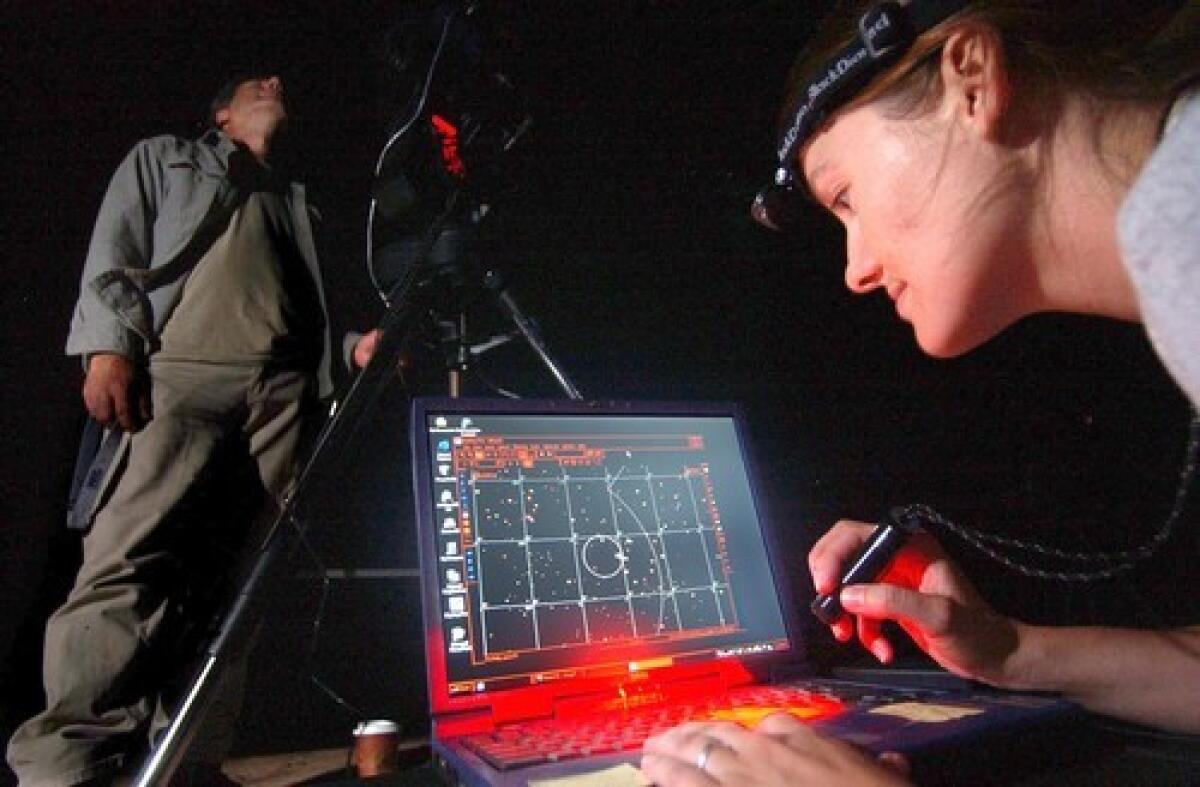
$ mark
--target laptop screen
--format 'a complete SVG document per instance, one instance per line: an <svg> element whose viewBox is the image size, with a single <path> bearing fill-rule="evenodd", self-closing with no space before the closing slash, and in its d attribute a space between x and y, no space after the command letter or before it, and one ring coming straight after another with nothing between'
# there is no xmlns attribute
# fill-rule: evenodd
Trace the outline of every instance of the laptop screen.
<svg viewBox="0 0 1200 787"><path fill-rule="evenodd" d="M414 460L431 689L454 698L596 674L778 652L789 646L736 409L716 405L610 404L421 399L413 409Z"/></svg>

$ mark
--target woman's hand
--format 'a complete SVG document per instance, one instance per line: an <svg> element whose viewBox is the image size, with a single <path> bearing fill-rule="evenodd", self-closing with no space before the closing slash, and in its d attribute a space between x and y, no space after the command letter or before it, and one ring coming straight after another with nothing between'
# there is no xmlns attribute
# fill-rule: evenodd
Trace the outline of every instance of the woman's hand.
<svg viewBox="0 0 1200 787"><path fill-rule="evenodd" d="M775 785L827 785L895 787L907 783L893 767L886 767L854 747L824 736L785 712L766 717L753 731L731 722L689 722L646 740L640 769L658 787L733 785L744 787ZM905 771L904 761L891 755L884 761Z"/></svg>
<svg viewBox="0 0 1200 787"><path fill-rule="evenodd" d="M882 620L895 620L927 654L952 673L1000 686L1012 681L1006 670L1019 645L1021 625L995 612L952 564L935 540L926 533L918 533L905 545L879 583L851 586L841 589L839 599L847 614L831 626L836 639L847 642L857 629L858 640L882 662L890 662L894 655L893 645L880 633ZM809 566L817 593L833 593L844 565L873 532L875 525L843 519L819 540L809 554Z"/></svg>

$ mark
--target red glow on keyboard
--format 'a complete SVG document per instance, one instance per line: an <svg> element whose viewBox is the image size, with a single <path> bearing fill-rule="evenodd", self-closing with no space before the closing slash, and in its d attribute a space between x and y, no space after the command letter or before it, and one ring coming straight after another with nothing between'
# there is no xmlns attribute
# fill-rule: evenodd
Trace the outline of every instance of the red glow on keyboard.
<svg viewBox="0 0 1200 787"><path fill-rule="evenodd" d="M755 728L764 718L777 713L786 713L802 721L813 722L832 717L842 712L844 708L843 704L836 699L823 697L812 697L800 702L796 702L780 705L761 705L720 709L711 712L707 718L717 721L731 721L748 728Z"/></svg>
<svg viewBox="0 0 1200 787"><path fill-rule="evenodd" d="M697 697L694 703L675 704L611 713L595 713L574 718L547 718L500 726L460 737L461 742L497 769L510 770L547 762L563 761L584 756L639 750L646 739L687 721L704 720L732 721L752 728L769 715L781 712L788 713L808 723L835 715L843 710L843 703L832 695L785 687L740 687L721 696Z"/></svg>

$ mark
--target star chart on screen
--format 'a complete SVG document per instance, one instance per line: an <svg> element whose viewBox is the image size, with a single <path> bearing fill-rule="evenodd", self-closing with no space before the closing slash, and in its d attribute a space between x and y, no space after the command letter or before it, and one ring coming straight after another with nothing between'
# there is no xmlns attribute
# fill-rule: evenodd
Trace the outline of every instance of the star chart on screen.
<svg viewBox="0 0 1200 787"><path fill-rule="evenodd" d="M469 654L473 664L509 660L524 652L574 648L625 641L687 639L739 628L731 591L725 536L704 453L704 437L693 434L591 434L516 437L471 433L469 429L445 436L438 444L436 474L442 482L437 499L441 521L439 550L450 652Z"/></svg>

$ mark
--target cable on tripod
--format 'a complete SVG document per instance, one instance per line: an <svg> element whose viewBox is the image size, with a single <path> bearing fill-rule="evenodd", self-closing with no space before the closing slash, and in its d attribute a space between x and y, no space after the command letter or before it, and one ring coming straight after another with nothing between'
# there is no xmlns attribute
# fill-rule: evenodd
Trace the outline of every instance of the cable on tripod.
<svg viewBox="0 0 1200 787"><path fill-rule="evenodd" d="M387 140L378 157L374 170L374 177L378 179L388 154L395 143L405 134L421 115L428 99L430 86L446 40L450 26L458 12L452 12L446 16L441 33L422 86L420 96L412 116ZM366 235L366 261L368 275L373 286L386 307L391 308L387 296L374 271L373 248L374 222L377 204L377 199L372 195L368 208ZM423 259L424 255L417 259Z"/></svg>

